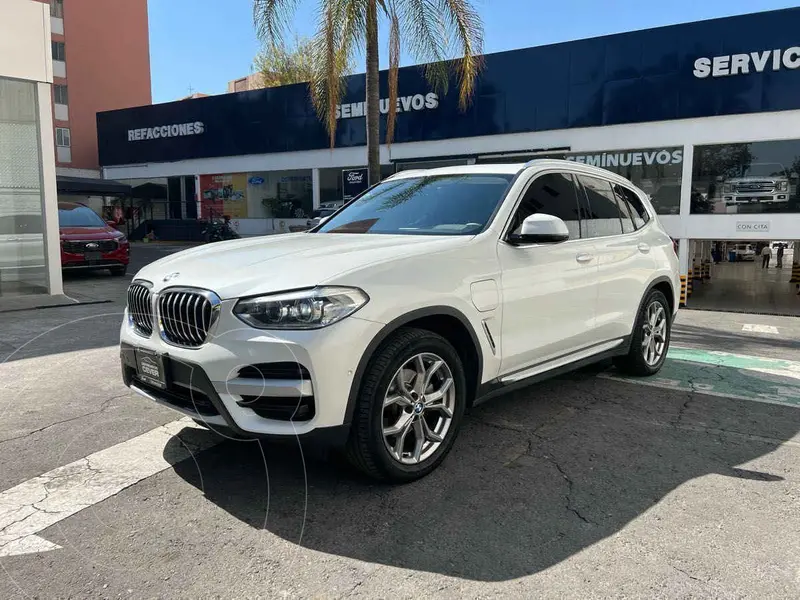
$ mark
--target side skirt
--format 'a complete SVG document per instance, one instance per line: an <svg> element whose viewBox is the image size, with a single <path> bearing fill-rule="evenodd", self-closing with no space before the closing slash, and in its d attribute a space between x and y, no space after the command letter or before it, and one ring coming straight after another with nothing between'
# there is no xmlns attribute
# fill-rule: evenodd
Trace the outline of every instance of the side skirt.
<svg viewBox="0 0 800 600"><path fill-rule="evenodd" d="M617 345L610 349L591 356L577 359L573 362L554 367L548 370L536 373L526 378L504 384L499 377L481 385L476 398L472 406L476 406L499 396L566 373L618 356L622 356L630 352L631 336L627 336Z"/></svg>

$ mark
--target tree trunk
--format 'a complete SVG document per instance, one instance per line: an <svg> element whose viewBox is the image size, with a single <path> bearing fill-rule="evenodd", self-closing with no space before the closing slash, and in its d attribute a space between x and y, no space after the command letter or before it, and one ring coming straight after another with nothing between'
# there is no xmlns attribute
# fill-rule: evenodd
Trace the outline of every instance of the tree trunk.
<svg viewBox="0 0 800 600"><path fill-rule="evenodd" d="M380 111L378 29L377 6L376 0L368 0L366 14L366 124L368 175L369 185L374 185L380 181Z"/></svg>

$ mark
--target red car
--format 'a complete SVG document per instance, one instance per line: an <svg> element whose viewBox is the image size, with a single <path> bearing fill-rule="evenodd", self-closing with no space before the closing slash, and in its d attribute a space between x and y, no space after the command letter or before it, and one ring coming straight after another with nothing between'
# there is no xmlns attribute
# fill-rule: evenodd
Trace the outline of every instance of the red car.
<svg viewBox="0 0 800 600"><path fill-rule="evenodd" d="M126 273L130 255L130 247L126 236L106 222L87 206L79 203L58 202L61 249L61 263L63 269L98 269L109 268L112 274L120 276Z"/></svg>

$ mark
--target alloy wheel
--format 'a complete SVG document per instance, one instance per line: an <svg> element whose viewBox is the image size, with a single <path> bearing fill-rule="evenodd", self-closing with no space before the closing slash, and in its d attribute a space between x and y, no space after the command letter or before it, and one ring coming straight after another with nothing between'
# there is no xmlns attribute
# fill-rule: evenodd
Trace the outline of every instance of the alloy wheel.
<svg viewBox="0 0 800 600"><path fill-rule="evenodd" d="M440 356L432 353L419 353L408 359L395 373L384 397L382 415L382 430L385 446L394 460L403 464L419 464L434 454L444 441L452 424L455 408L456 394L453 375L449 366Z"/></svg>
<svg viewBox="0 0 800 600"><path fill-rule="evenodd" d="M667 337L667 313L662 304L657 301L653 301L647 308L645 314L645 321L643 325L642 350L642 354L645 361L649 366L656 366L662 358L666 347Z"/></svg>

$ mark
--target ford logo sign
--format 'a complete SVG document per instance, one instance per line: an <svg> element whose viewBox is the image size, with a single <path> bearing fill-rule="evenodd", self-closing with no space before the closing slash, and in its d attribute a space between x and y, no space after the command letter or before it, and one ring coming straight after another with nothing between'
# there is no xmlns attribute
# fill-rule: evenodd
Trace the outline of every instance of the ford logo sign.
<svg viewBox="0 0 800 600"><path fill-rule="evenodd" d="M253 176L248 179L248 183L252 185L262 185L265 181L263 177Z"/></svg>
<svg viewBox="0 0 800 600"><path fill-rule="evenodd" d="M347 173L347 183L362 183L364 178L364 171L352 171Z"/></svg>
<svg viewBox="0 0 800 600"><path fill-rule="evenodd" d="M94 242L89 242L91 243L88 243L84 246L88 249L95 249L99 248L99 244Z"/></svg>

